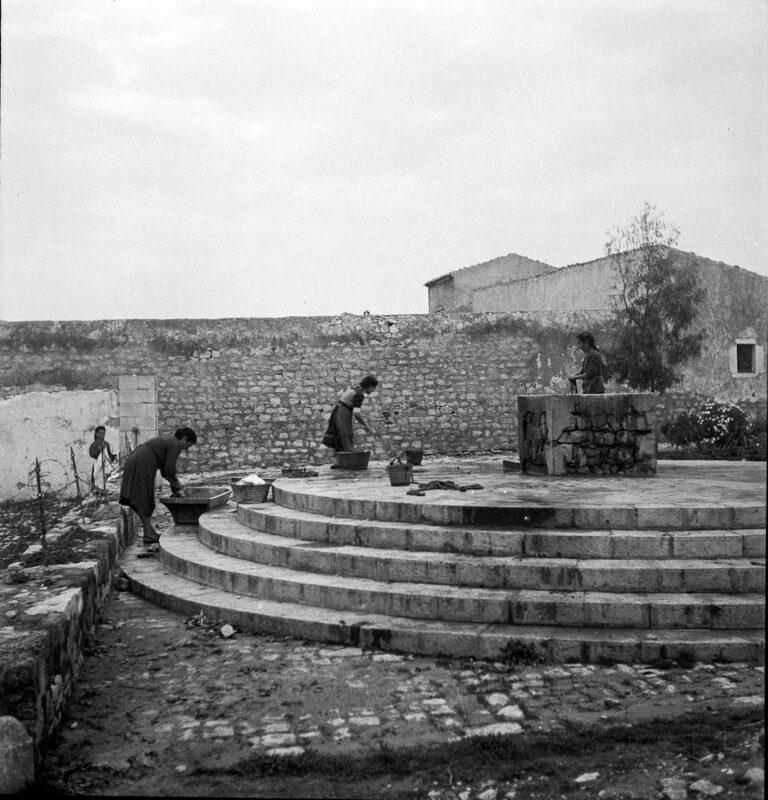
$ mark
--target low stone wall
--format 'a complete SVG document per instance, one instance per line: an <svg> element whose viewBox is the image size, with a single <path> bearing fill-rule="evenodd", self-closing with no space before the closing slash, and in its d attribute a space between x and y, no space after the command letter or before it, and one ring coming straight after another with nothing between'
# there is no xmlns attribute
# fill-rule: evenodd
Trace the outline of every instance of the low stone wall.
<svg viewBox="0 0 768 800"><path fill-rule="evenodd" d="M113 571L120 551L133 541L135 527L133 514L126 509L113 508L112 518L81 525L93 537L83 544L81 553L87 560L71 564L27 567L12 565L3 573L0 585L0 605L4 609L0 621L0 716L14 717L22 723L32 739L36 762L40 759L41 747L57 728L73 690L83 661L83 650L93 632L103 605L111 589Z"/></svg>
<svg viewBox="0 0 768 800"><path fill-rule="evenodd" d="M520 460L523 471L540 471L552 475L580 474L653 473L656 469L656 396L651 394L574 395L539 395L518 397L518 428Z"/></svg>

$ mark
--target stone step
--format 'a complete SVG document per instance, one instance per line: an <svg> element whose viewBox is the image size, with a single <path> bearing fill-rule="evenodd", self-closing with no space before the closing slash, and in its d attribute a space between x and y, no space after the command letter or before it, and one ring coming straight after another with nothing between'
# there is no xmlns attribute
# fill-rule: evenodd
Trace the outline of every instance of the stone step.
<svg viewBox="0 0 768 800"><path fill-rule="evenodd" d="M529 663L540 660L552 663L582 662L587 663L650 663L685 656L696 661L763 662L765 641L763 629L734 631L711 629L649 629L558 628L530 625L489 625L416 619L351 611L339 611L302 604L269 601L232 593L188 580L169 572L157 558L137 559L138 548L131 547L122 554L120 562L134 592L156 604L190 616L203 612L209 618L237 626L243 630L380 650L435 656L461 657Z"/></svg>
<svg viewBox="0 0 768 800"><path fill-rule="evenodd" d="M605 504L600 503L597 491L585 485L570 501L566 497L548 502L546 481L535 493L531 490L498 489L493 493L486 489L477 492L448 490L428 491L424 497L407 495L402 487L385 486L380 482L367 497L360 494L352 481L331 483L323 481L281 479L273 483L274 502L284 507L325 516L407 523L425 523L448 526L517 529L552 529L573 528L585 530L668 530L765 529L765 504L744 500L730 504L689 501L677 504L657 501L646 504L636 502L635 492L626 494L631 503L618 502L615 495ZM499 477L482 476L485 483L498 485ZM594 505L586 501L593 493L595 497Z"/></svg>
<svg viewBox="0 0 768 800"><path fill-rule="evenodd" d="M438 559L431 553L331 544L260 532L244 526L231 514L218 514L214 512L206 515L199 521L198 538L207 547L229 556L267 565L300 571L370 579L378 581L422 583L506 589L535 589L561 591L658 592L691 592L752 593L765 591L765 562L743 559L679 559L675 560L542 558L526 556L478 556L441 553Z"/></svg>
<svg viewBox="0 0 768 800"><path fill-rule="evenodd" d="M256 530L283 536L329 543L386 549L489 556L535 555L545 557L624 559L727 558L766 558L766 529L661 531L657 530L579 530L557 529L512 530L468 528L427 524L328 517L269 503L237 506L237 518L243 524Z"/></svg>
<svg viewBox="0 0 768 800"><path fill-rule="evenodd" d="M200 583L232 592L274 601L296 603L324 608L404 617L462 622L589 627L753 629L764 625L764 595L751 593L736 595L719 593L609 592L474 588L407 582L384 582L369 579L311 573L254 563L212 551L199 541L197 527L179 526L162 537L160 555L163 564L173 573Z"/></svg>

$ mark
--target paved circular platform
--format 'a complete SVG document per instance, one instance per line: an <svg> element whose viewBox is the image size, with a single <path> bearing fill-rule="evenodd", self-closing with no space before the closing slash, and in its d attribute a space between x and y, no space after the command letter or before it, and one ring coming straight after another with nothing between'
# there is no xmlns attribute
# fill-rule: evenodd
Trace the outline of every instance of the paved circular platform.
<svg viewBox="0 0 768 800"><path fill-rule="evenodd" d="M343 516L397 520L426 520L443 524L528 525L624 528L668 528L759 527L765 525L766 464L759 462L728 462L660 461L656 475L640 477L616 476L551 477L504 469L505 458L489 456L482 458L425 460L424 465L414 468L414 485L391 487L386 470L387 461L371 463L368 470L354 471L319 468L317 478L278 478L273 488L281 503L303 510ZM463 491L455 489L427 489L422 497L407 493L433 481L450 481L460 487L481 486Z"/></svg>

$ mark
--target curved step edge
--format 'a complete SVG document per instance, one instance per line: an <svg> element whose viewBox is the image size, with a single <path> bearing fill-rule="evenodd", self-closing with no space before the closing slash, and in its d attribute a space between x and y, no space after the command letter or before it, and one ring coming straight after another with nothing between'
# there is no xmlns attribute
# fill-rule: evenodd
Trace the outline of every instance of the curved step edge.
<svg viewBox="0 0 768 800"><path fill-rule="evenodd" d="M360 647L364 649L406 653L416 655L515 661L558 663L654 663L684 656L695 661L764 663L765 638L763 629L734 633L725 631L695 630L638 631L634 630L570 629L524 626L488 626L415 620L385 616L332 611L295 604L277 603L232 595L223 591L199 585L168 573L156 559L139 560L130 549L121 556L120 565L128 577L132 591L159 606L191 616L201 611L211 618L237 626L246 631Z"/></svg>
<svg viewBox="0 0 768 800"><path fill-rule="evenodd" d="M679 592L757 593L765 591L765 564L750 559L688 559L666 560L656 559L544 558L533 556L484 556L443 553L436 559L426 552L342 545L287 537L247 528L231 516L207 515L199 521L198 538L203 545L224 555L266 565L322 574L331 574L382 581L397 581L506 589L535 589L631 592Z"/></svg>
<svg viewBox="0 0 768 800"><path fill-rule="evenodd" d="M589 530L559 529L512 530L448 527L416 523L392 522L323 516L270 503L237 506L237 519L247 527L283 536L342 544L402 550L489 556L534 555L545 557L644 558L766 558L766 529L730 529L664 531L649 529L639 531L625 530ZM216 516L214 512L202 518Z"/></svg>
<svg viewBox="0 0 768 800"><path fill-rule="evenodd" d="M424 619L439 619L487 624L546 625L575 627L689 628L742 629L763 627L765 622L765 598L763 594L617 593L573 591L504 590L409 583L394 583L302 572L245 561L209 550L198 540L196 528L161 537L160 558L169 571L193 581L239 594L340 610L347 609Z"/></svg>

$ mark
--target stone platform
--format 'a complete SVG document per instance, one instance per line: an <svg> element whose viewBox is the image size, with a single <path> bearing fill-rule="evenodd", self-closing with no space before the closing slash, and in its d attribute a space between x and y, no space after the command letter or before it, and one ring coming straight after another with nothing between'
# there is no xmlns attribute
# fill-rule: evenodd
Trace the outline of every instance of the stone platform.
<svg viewBox="0 0 768 800"><path fill-rule="evenodd" d="M422 497L406 494L410 487L391 487L382 461L361 472L320 469L317 478L280 478L273 485L274 500L256 505L229 505L201 517L199 526L176 526L162 536L159 557L139 560L137 548L126 551L121 562L135 592L165 607L193 615L201 612L250 630L394 651L494 659L524 656L554 662L651 662L685 655L700 660L762 662L764 647L765 533L765 465L752 462L659 462L656 474L640 478L536 476L504 471L502 457L478 459L428 459L414 470L417 483L440 481L477 489L426 489Z"/></svg>

